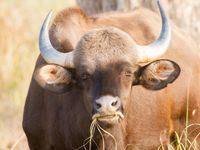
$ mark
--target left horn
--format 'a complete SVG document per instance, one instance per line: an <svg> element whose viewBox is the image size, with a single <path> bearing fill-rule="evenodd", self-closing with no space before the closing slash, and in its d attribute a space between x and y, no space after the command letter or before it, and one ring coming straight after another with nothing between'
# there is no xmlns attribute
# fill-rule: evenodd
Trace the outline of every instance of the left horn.
<svg viewBox="0 0 200 150"><path fill-rule="evenodd" d="M157 0L157 2L161 16L162 20L162 29L160 35L158 39L152 43L148 45L144 46L137 45L137 49L139 53L139 62L145 62L153 60L161 56L166 52L171 40L171 33L172 35L170 19L169 18L164 10L162 5L161 5L159 0Z"/></svg>
<svg viewBox="0 0 200 150"><path fill-rule="evenodd" d="M73 57L74 56L73 51L66 53L62 53L56 50L52 45L49 38L49 31L48 26L51 19L52 14L52 10L47 16L44 21L44 22L40 31L39 40L39 46L42 57L44 58L46 62L51 63L70 68L74 68Z"/></svg>

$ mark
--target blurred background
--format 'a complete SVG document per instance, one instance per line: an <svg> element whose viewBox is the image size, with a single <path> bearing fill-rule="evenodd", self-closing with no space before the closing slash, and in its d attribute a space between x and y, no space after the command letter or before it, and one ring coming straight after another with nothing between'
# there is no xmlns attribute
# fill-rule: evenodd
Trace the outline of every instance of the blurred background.
<svg viewBox="0 0 200 150"><path fill-rule="evenodd" d="M90 14L98 13L113 10L128 11L141 5L149 8L155 11L158 9L155 4L155 0L76 0L42 0L38 1L34 0L1 0L0 3L0 73L0 150L7 150L11 149L20 150L28 150L27 142L22 129L22 119L25 100L32 74L35 62L39 53L38 46L38 35L41 24L48 11L52 9L56 12L70 6L76 5L76 2L85 9L89 15ZM180 28L194 39L200 47L200 0L162 0L166 8L172 19Z"/></svg>

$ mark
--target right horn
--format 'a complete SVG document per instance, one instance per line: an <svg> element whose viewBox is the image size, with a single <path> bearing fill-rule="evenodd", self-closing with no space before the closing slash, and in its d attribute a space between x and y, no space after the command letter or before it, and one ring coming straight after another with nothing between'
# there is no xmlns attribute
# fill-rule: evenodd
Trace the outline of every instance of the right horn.
<svg viewBox="0 0 200 150"><path fill-rule="evenodd" d="M157 2L161 16L162 20L162 29L160 34L157 40L152 43L148 45L144 46L137 45L137 49L139 53L139 62L147 62L155 59L161 56L166 52L171 40L171 33L172 35L171 26L170 20L168 16L164 10L162 5L161 5L159 0L157 0Z"/></svg>
<svg viewBox="0 0 200 150"><path fill-rule="evenodd" d="M51 63L70 68L74 68L73 57L74 55L72 50L72 52L64 53L57 51L52 45L49 38L49 31L48 27L52 14L52 10L46 17L42 26L41 31L40 29L39 42L39 46L42 57L44 58L46 62Z"/></svg>

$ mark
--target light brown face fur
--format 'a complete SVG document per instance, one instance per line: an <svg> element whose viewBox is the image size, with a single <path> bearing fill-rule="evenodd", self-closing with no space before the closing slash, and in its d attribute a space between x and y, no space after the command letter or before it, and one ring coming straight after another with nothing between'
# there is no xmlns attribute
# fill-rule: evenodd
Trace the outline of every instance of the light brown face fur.
<svg viewBox="0 0 200 150"><path fill-rule="evenodd" d="M138 55L137 57L137 52L135 49L135 43L129 35L119 29L112 27L106 27L108 28L94 29L87 33L81 38L76 47L74 51L75 55L74 59L77 72L78 75L81 80L83 86L85 90L85 94L86 105L91 104L95 103L94 100L102 96L107 95L116 96L123 100L128 98L128 94L130 93L133 79L132 64L137 61ZM90 113L93 106L90 105ZM129 73L127 76L127 71Z"/></svg>
<svg viewBox="0 0 200 150"><path fill-rule="evenodd" d="M117 28L111 27L106 27L108 28L94 29L83 35L79 41L74 51L74 61L76 69L77 76L84 90L84 100L85 100L90 112L95 108L95 99L98 99L99 97L108 95L119 98L122 105L125 100L130 98L131 89L133 83L140 84L154 90L164 88L168 82L172 82L179 75L180 69L173 63L169 61L163 61L164 70L162 71L160 70L167 79L161 80L161 76L158 73L160 68L162 68L162 63L155 63L155 65L149 65L148 70L147 68L148 76L144 73L145 78L143 82L140 83L136 80L140 80L140 75L136 76L135 77L135 73L139 72L140 67L137 63L138 53L136 49L136 44L132 38L126 33ZM150 78L149 74L153 73L155 72L156 78ZM160 83L164 81L169 79L169 81L163 84ZM149 79L153 79L151 85L147 85L150 83ZM176 72L175 74L171 76L172 72ZM167 69L170 72L167 75ZM156 87L153 87L155 83ZM153 66L153 68L150 67Z"/></svg>
<svg viewBox="0 0 200 150"><path fill-rule="evenodd" d="M106 27L108 28L94 29L87 33L81 38L76 47L74 51L75 51L75 55L74 59L76 68L83 66L87 67L91 72L94 72L96 68L104 68L110 63L121 61L126 61L130 63L133 63L137 61L138 55L135 49L136 44L135 43L128 34L124 32L119 29L112 27Z"/></svg>

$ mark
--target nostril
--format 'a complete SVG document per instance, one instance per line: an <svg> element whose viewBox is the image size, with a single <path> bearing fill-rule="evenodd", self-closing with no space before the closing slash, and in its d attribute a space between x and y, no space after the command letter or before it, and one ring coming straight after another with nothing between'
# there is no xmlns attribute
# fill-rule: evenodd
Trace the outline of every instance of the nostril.
<svg viewBox="0 0 200 150"><path fill-rule="evenodd" d="M96 103L96 105L97 109L101 108L102 105L100 103Z"/></svg>
<svg viewBox="0 0 200 150"><path fill-rule="evenodd" d="M117 100L111 103L112 106L116 106L118 102Z"/></svg>

